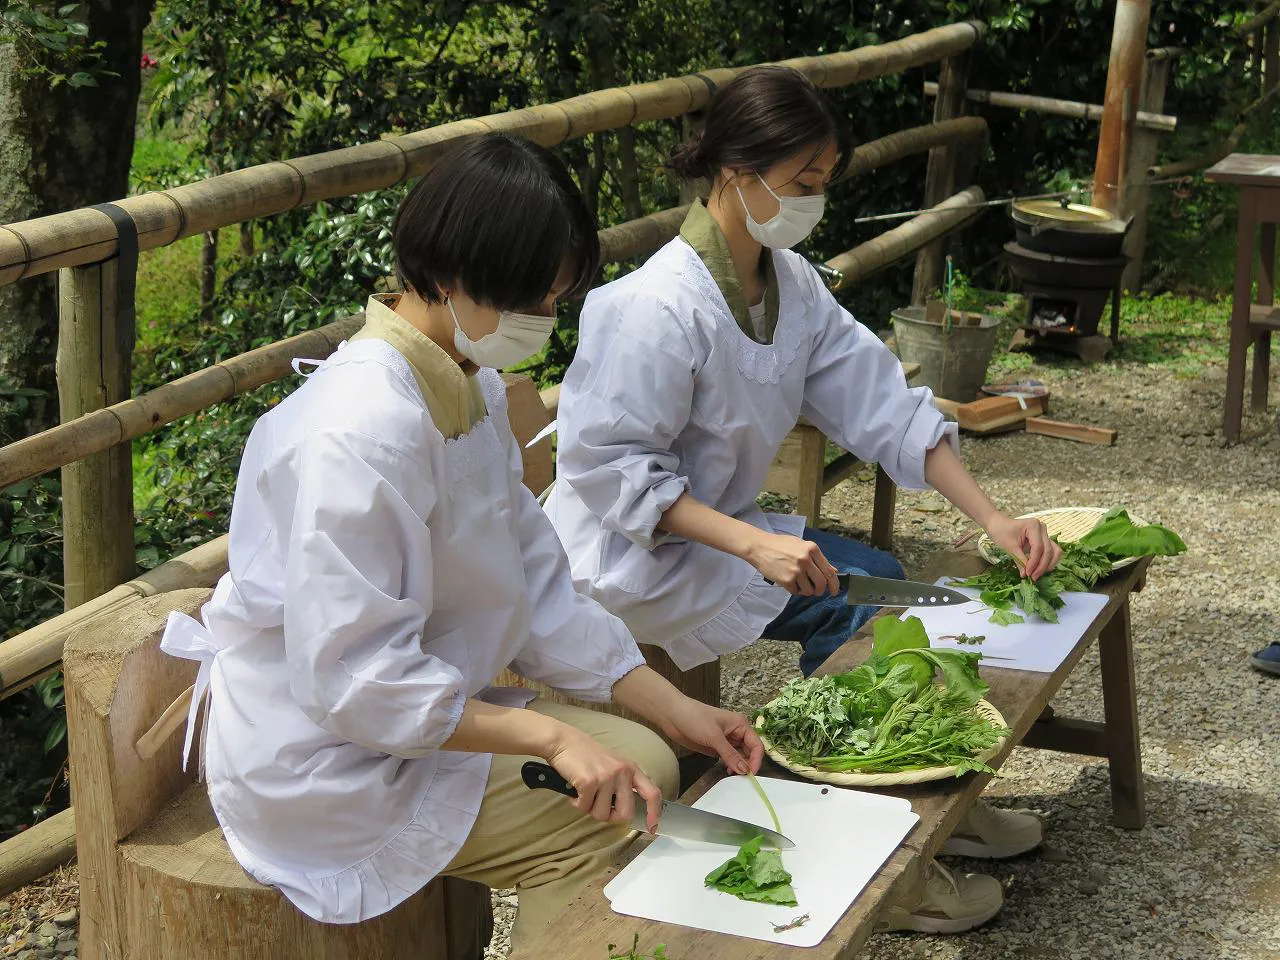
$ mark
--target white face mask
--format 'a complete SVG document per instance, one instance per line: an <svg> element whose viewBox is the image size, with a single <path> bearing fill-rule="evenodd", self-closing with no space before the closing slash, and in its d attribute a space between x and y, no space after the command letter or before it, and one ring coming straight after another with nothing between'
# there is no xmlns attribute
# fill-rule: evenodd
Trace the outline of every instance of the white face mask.
<svg viewBox="0 0 1280 960"><path fill-rule="evenodd" d="M548 340L556 321L556 316L543 316L504 311L500 312L497 326L494 331L474 341L465 334L460 325L450 297L446 302L455 322L454 344L459 353L479 366L501 369L514 365L537 353Z"/></svg>
<svg viewBox="0 0 1280 960"><path fill-rule="evenodd" d="M740 188L735 186L746 215L746 226L750 235L764 246L773 249L788 249L805 240L824 216L825 194L799 197L786 197L777 195L757 173L757 179L778 202L779 210L775 216L764 223L756 221L747 207Z"/></svg>

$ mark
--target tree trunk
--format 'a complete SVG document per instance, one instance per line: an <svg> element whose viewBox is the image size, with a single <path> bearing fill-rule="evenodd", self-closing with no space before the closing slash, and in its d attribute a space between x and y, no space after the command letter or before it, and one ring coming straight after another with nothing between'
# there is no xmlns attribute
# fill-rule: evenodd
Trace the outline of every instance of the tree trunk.
<svg viewBox="0 0 1280 960"><path fill-rule="evenodd" d="M0 208L0 223L10 223L124 197L127 192L139 88L143 30L149 19L154 0L89 0L82 4L89 27L89 39L103 41L103 63L95 87L72 88L65 84L51 90L46 78L24 76L12 45L0 45ZM58 318L53 273L0 288L0 383L47 391L22 417L4 417L3 399L0 395L0 443L8 442L58 422L54 365Z"/></svg>

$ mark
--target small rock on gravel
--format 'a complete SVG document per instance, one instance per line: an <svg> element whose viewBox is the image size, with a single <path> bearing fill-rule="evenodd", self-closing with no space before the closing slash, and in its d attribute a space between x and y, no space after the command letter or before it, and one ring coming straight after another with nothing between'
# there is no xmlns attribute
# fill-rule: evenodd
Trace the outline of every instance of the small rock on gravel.
<svg viewBox="0 0 1280 960"><path fill-rule="evenodd" d="M71 926L77 923L78 917L78 912L75 908L57 915L53 918L53 922L60 926Z"/></svg>

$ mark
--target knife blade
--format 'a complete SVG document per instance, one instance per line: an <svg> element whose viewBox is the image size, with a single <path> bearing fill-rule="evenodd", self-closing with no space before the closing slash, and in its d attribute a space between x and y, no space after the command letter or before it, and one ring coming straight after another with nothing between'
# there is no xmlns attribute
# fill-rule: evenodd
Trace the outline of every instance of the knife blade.
<svg viewBox="0 0 1280 960"><path fill-rule="evenodd" d="M972 602L972 598L956 590L921 582L848 574L839 575L840 586L846 593L848 605L860 605L900 607L925 606L957 606Z"/></svg>
<svg viewBox="0 0 1280 960"><path fill-rule="evenodd" d="M779 849L792 849L796 845L780 833L743 821L663 799L656 835L733 846L739 846L757 837L763 837L767 843ZM549 789L570 798L577 798L577 792L554 768L547 764L531 761L521 767L522 780L529 789ZM644 798L636 795L636 811L630 823L631 828L647 833L647 805Z"/></svg>

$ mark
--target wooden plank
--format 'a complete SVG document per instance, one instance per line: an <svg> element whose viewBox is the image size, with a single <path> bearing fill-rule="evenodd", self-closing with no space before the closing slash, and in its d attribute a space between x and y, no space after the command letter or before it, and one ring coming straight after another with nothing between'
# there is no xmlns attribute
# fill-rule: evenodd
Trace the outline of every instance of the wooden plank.
<svg viewBox="0 0 1280 960"><path fill-rule="evenodd" d="M62 468L65 606L68 610L104 593L133 576L136 566L134 541L131 445L123 442ZM126 399L130 393L132 330L117 329L117 317L118 259L61 272L59 278L59 328L56 366L61 421L66 422Z"/></svg>
<svg viewBox="0 0 1280 960"><path fill-rule="evenodd" d="M40 878L72 860L76 850L75 821L73 809L67 809L0 843L0 898Z"/></svg>
<svg viewBox="0 0 1280 960"><path fill-rule="evenodd" d="M1024 399L1025 406L1014 397L994 396L981 399L958 405L955 411L955 416L961 428L973 431L980 431L999 425L1005 425L1039 415L1044 412L1044 399L1036 397Z"/></svg>
<svg viewBox="0 0 1280 960"><path fill-rule="evenodd" d="M665 943L670 956L770 960L792 957L819 960L852 960L870 934L881 911L907 892L989 780L987 775L973 775L958 779L884 790L908 799L921 821L823 942L815 948L793 948L613 914L601 892L604 885L653 840L644 835L631 845L614 867L596 880L558 916L547 932L518 947L511 960L533 960L553 955L568 960L598 960L602 930L608 930L608 942L630 943L633 935L639 935L642 946ZM1050 700L1090 646L1126 604L1128 595L1146 574L1147 560L1114 574L1095 589L1108 596L1108 603L1063 663L1052 675L982 666L982 674L991 687L987 698L1001 710L1013 734L992 764L997 768L1037 721ZM823 674L852 669L870 654L871 624L866 626L819 670ZM946 573L962 576L982 570L986 565L974 553L940 555L924 580ZM681 798L693 802L726 774L718 765ZM766 760L765 775L787 777L787 773ZM880 615L895 615L898 611L885 611Z"/></svg>
<svg viewBox="0 0 1280 960"><path fill-rule="evenodd" d="M839 456L824 468L823 479L823 491L828 492L840 483L857 473L864 464L859 458L852 454L846 452Z"/></svg>
<svg viewBox="0 0 1280 960"><path fill-rule="evenodd" d="M554 479L554 461L551 436L547 436L531 447L526 445L552 420L534 382L526 375L504 373L502 376L507 388L508 418L512 433L520 448L524 471L523 483L536 497L550 487Z"/></svg>
<svg viewBox="0 0 1280 960"><path fill-rule="evenodd" d="M1026 428L1029 433L1084 443L1109 446L1115 443L1118 435L1116 430L1052 420L1041 417L1032 417L1026 420Z"/></svg>

